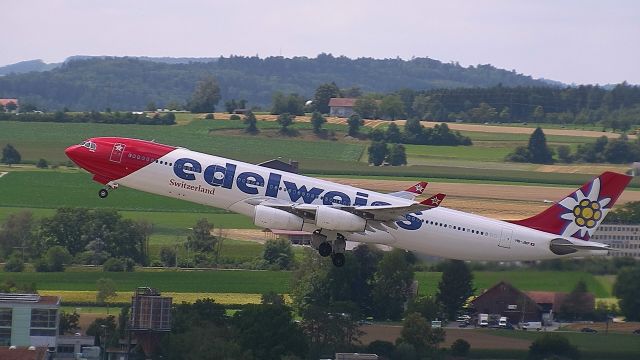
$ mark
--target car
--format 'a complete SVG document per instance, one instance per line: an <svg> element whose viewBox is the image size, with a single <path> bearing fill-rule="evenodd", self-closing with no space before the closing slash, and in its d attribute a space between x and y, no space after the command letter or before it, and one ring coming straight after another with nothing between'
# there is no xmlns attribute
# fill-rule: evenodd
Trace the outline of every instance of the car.
<svg viewBox="0 0 640 360"><path fill-rule="evenodd" d="M640 335L640 329L637 329L633 331L633 334L638 335Z"/></svg>
<svg viewBox="0 0 640 360"><path fill-rule="evenodd" d="M457 317L456 322L460 322L464 323L465 322L469 322L471 320L471 316L464 314L466 315L461 315Z"/></svg>
<svg viewBox="0 0 640 360"><path fill-rule="evenodd" d="M597 333L597 330L587 327L585 327L580 330L580 331L586 333Z"/></svg>
<svg viewBox="0 0 640 360"><path fill-rule="evenodd" d="M465 328L469 326L471 324L468 322L459 322L461 323L457 326L460 328Z"/></svg>

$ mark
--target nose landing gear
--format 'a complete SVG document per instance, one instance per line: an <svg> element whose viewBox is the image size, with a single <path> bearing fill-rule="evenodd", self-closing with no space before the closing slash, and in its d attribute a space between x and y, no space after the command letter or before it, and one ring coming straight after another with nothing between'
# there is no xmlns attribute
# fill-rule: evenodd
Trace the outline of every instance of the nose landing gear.
<svg viewBox="0 0 640 360"><path fill-rule="evenodd" d="M105 188L99 190L98 192L98 196L101 198L106 198L109 194L109 189L114 190L118 188L118 184L113 182L109 182Z"/></svg>

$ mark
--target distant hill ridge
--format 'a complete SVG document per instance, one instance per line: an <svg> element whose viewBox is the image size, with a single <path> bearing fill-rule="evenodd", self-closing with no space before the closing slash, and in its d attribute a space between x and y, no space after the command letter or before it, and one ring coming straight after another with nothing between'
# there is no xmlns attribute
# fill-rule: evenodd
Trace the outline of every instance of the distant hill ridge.
<svg viewBox="0 0 640 360"><path fill-rule="evenodd" d="M342 88L358 87L364 92L390 92L405 88L420 90L439 88L506 86L553 86L546 80L540 80L511 71L496 68L491 65L482 65L463 67L456 63L445 63L429 58L416 58L409 60L335 57L329 54L320 54L316 58L298 57L293 58L275 57L262 58L237 56L216 58L72 57L61 64L46 64L40 60L24 62L0 68L0 74L10 68L13 73L0 77L0 97L13 97L52 110L66 107L75 110L101 110L108 108L115 110L143 109L151 100L161 107L171 102L185 103L192 92L197 81L207 75L213 75L219 81L223 99L247 99L250 105L269 106L274 92L297 93L310 98L319 84L333 81Z"/></svg>

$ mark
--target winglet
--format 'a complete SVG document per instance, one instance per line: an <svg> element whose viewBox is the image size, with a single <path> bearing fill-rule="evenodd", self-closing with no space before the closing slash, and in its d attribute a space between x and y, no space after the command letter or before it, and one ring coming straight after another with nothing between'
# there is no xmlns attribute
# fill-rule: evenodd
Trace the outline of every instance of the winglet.
<svg viewBox="0 0 640 360"><path fill-rule="evenodd" d="M446 194L438 193L422 201L420 204L432 207L438 207L442 201L443 201L446 196Z"/></svg>
<svg viewBox="0 0 640 360"><path fill-rule="evenodd" d="M428 182L423 181L416 184L405 190L406 191L417 195L421 195L425 189L428 184Z"/></svg>

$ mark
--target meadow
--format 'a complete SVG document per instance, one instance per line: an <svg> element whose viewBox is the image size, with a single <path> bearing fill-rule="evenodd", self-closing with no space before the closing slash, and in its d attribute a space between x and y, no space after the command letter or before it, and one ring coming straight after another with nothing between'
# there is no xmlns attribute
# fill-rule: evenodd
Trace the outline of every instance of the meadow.
<svg viewBox="0 0 640 360"><path fill-rule="evenodd" d="M11 279L17 282L35 283L38 290L95 291L95 284L98 279L106 277L115 281L118 291L131 291L139 286L148 286L157 288L162 291L169 291L179 293L237 293L258 294L270 291L281 293L290 293L293 272L283 271L217 270L200 271L192 270L148 270L125 273L112 272L108 273L97 270L95 271L66 271L62 277L60 273L37 273L33 272L15 273L0 272L0 280ZM509 282L523 291L553 291L570 292L579 280L584 280L589 290L598 298L612 297L610 290L591 274L584 272L554 271L517 270L513 271L494 272L482 271L474 272L474 286L478 295L501 280ZM434 295L442 273L434 272L417 272L415 277L419 284L419 293L425 295Z"/></svg>

